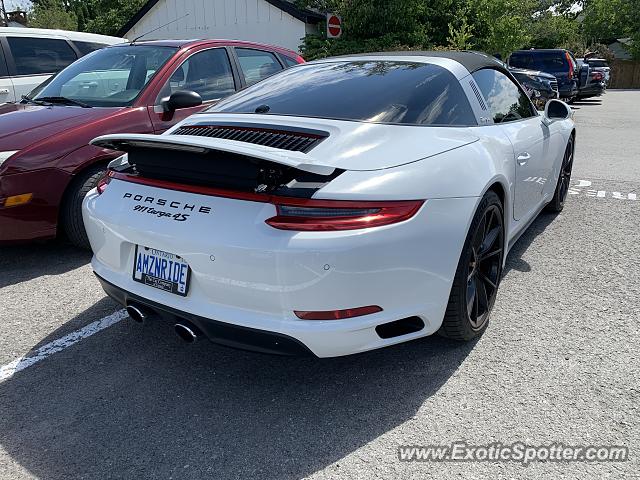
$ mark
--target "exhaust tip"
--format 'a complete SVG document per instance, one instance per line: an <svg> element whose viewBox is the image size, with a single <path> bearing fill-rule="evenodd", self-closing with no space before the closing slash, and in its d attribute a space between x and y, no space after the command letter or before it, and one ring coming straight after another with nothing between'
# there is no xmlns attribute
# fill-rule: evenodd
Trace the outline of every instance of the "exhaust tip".
<svg viewBox="0 0 640 480"><path fill-rule="evenodd" d="M174 327L176 333L180 339L187 343L194 343L198 339L198 335L195 328L181 323L177 323Z"/></svg>
<svg viewBox="0 0 640 480"><path fill-rule="evenodd" d="M148 319L148 315L144 308L136 305L131 304L126 307L126 310L130 318L138 323L144 323Z"/></svg>

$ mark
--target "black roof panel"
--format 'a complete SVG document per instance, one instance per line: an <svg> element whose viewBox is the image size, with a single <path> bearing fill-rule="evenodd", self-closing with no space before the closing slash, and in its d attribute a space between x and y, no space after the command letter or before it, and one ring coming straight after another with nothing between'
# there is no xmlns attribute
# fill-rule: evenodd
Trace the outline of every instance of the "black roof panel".
<svg viewBox="0 0 640 480"><path fill-rule="evenodd" d="M494 57L481 52L469 51L394 51L392 52L377 52L358 54L345 55L337 58L368 56L408 56L435 57L451 59L463 65L469 72L473 72L482 68L490 67L498 69L502 71L506 71L504 63Z"/></svg>

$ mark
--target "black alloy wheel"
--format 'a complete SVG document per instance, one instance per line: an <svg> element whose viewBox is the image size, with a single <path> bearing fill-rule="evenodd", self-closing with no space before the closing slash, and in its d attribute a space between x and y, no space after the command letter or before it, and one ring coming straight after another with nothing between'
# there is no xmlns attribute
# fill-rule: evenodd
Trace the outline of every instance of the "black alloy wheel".
<svg viewBox="0 0 640 480"><path fill-rule="evenodd" d="M495 302L501 278L505 248L504 216L502 200L495 192L490 190L484 196L477 207L464 244L456 271L444 319L438 332L441 336L458 340L469 340L482 334L487 328L491 311Z"/></svg>
<svg viewBox="0 0 640 480"><path fill-rule="evenodd" d="M554 195L551 201L547 206L547 210L558 213L562 211L569 190L573 164L574 152L574 139L572 135L569 140L564 154L556 188Z"/></svg>
<svg viewBox="0 0 640 480"><path fill-rule="evenodd" d="M488 320L489 314L495 300L502 268L502 260L504 247L503 216L497 205L491 205L484 213L484 217L477 227L473 239L471 250L471 257L467 267L467 278L466 301L468 319L473 330L478 331L482 329Z"/></svg>

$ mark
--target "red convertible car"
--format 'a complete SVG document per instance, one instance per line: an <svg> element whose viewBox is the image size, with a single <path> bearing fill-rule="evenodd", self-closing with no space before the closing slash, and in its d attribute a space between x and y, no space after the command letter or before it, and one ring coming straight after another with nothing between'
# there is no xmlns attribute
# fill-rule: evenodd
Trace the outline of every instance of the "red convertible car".
<svg viewBox="0 0 640 480"><path fill-rule="evenodd" d="M62 231L73 244L89 248L81 214L81 205L84 195L95 186L109 161L119 156L118 152L89 145L91 138L110 133L161 133L179 121L212 103L285 68L304 61L297 53L281 48L245 42L221 40L193 41L152 41L119 45L96 51L76 61L23 98L21 102L0 105L0 244L52 238Z"/></svg>

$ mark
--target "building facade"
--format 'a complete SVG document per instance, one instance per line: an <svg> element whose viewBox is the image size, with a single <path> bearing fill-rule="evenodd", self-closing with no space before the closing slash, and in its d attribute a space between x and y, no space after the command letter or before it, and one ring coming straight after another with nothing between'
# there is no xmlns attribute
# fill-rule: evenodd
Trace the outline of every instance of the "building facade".
<svg viewBox="0 0 640 480"><path fill-rule="evenodd" d="M131 20L117 34L130 40L143 35L145 40L160 39L187 39L206 38L229 39L251 41L275 45L298 51L301 40L307 33L317 32L317 25L324 17L314 12L300 8L287 0L149 0Z"/></svg>

